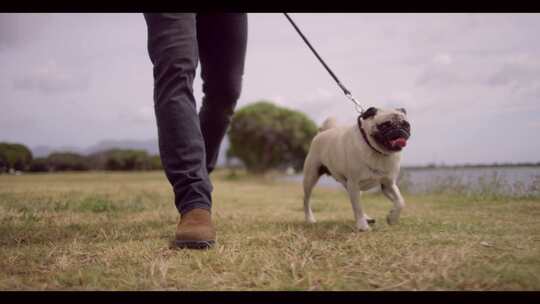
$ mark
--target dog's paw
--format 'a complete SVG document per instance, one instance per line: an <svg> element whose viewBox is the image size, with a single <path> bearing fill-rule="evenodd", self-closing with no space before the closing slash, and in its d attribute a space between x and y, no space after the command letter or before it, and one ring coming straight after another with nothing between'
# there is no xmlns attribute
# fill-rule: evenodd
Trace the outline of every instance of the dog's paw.
<svg viewBox="0 0 540 304"><path fill-rule="evenodd" d="M356 223L356 228L358 232L366 232L371 230L371 229L368 224L368 221L364 220Z"/></svg>
<svg viewBox="0 0 540 304"><path fill-rule="evenodd" d="M306 218L306 222L310 224L312 224L316 223L316 219L313 217L309 217L311 218Z"/></svg>
<svg viewBox="0 0 540 304"><path fill-rule="evenodd" d="M356 231L359 232L368 232L372 230L369 226L363 227L356 226Z"/></svg>
<svg viewBox="0 0 540 304"><path fill-rule="evenodd" d="M390 213L387 217L387 222L389 225L393 225L398 224L399 220L399 216L392 213Z"/></svg>

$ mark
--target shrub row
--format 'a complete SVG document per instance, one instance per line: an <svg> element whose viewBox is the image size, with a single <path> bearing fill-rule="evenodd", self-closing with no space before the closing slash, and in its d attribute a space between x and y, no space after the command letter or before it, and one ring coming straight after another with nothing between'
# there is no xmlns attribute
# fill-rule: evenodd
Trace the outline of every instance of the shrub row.
<svg viewBox="0 0 540 304"><path fill-rule="evenodd" d="M98 152L88 155L83 155L72 152L54 152L45 157L33 158L30 150L22 144L0 143L0 172L7 172L11 170L35 172L79 171L96 170L134 171L139 170L153 170L162 169L160 158L158 155L149 155L145 150L119 149L112 149Z"/></svg>

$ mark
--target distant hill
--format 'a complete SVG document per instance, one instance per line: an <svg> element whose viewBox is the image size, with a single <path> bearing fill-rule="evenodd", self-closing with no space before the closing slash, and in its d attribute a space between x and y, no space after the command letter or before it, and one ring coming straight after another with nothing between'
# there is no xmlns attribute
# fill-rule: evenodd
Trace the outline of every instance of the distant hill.
<svg viewBox="0 0 540 304"><path fill-rule="evenodd" d="M50 153L55 152L66 152L68 151L77 153L81 154L85 154L84 149L78 148L80 147L67 146L57 147L53 147L42 145L34 147L31 148L31 150L34 158L39 157L45 157L49 155Z"/></svg>
<svg viewBox="0 0 540 304"><path fill-rule="evenodd" d="M91 154L100 151L107 150L115 148L126 149L131 149L144 150L148 153L154 155L159 154L159 150L158 143L157 139L151 139L147 140L104 140L97 143L83 150L83 154Z"/></svg>

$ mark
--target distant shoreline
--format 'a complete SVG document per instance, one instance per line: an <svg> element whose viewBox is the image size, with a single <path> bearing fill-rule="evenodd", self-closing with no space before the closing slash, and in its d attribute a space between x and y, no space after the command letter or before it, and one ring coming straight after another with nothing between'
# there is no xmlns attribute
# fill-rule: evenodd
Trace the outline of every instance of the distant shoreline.
<svg viewBox="0 0 540 304"><path fill-rule="evenodd" d="M486 164L471 164L449 165L437 165L433 164L425 165L417 165L419 166L411 165L410 166L406 165L402 166L401 168L407 170L418 170L441 169L463 169L494 168L507 168L530 167L540 167L540 162L535 163L504 163L498 164L500 163Z"/></svg>

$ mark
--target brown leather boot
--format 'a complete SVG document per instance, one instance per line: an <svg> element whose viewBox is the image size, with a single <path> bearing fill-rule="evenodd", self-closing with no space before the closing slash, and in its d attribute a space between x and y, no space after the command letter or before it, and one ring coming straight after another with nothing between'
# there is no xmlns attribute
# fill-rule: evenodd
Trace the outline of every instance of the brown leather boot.
<svg viewBox="0 0 540 304"><path fill-rule="evenodd" d="M179 248L200 249L207 249L214 245L216 237L216 233L213 225L211 221L211 213L207 209L195 208L183 215L178 223L176 231L175 243Z"/></svg>

